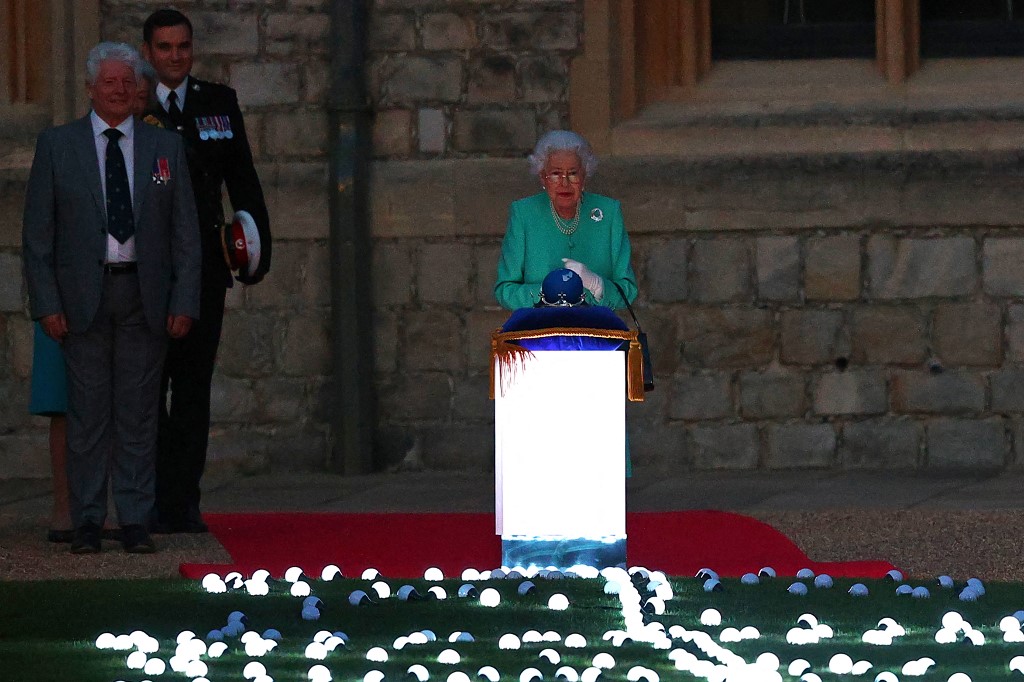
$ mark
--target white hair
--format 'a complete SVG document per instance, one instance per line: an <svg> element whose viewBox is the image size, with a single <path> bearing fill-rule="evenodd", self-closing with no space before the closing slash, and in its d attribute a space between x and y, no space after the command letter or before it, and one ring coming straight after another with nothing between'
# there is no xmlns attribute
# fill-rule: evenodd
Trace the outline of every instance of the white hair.
<svg viewBox="0 0 1024 682"><path fill-rule="evenodd" d="M552 130L541 136L537 142L533 152L527 159L532 173L536 175L544 169L550 155L555 152L566 151L576 153L583 167L584 173L589 177L596 171L597 159L587 141L577 133L565 130Z"/></svg>
<svg viewBox="0 0 1024 682"><path fill-rule="evenodd" d="M142 76L142 60L137 50L127 43L113 42L101 42L92 48L87 55L86 66L87 83L93 84L99 73L102 63L106 61L117 61L125 64L132 69L137 80Z"/></svg>

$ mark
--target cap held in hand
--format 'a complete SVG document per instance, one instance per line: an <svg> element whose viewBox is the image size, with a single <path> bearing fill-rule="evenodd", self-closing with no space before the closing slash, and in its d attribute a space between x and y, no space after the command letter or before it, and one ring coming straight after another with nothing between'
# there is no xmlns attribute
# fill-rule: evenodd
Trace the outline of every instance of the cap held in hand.
<svg viewBox="0 0 1024 682"><path fill-rule="evenodd" d="M251 277L256 271L260 263L261 245L259 232L252 216L246 211L237 211L234 215L232 221L224 226L221 237L224 256L229 269Z"/></svg>

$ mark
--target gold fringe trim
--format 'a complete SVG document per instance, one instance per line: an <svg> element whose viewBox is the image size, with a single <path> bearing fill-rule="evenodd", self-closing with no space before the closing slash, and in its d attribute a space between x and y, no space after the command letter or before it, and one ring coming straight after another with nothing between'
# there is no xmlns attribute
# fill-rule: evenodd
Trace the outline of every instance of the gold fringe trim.
<svg viewBox="0 0 1024 682"><path fill-rule="evenodd" d="M623 331L582 328L545 328L547 329L510 332L501 332L500 329L492 333L489 398L494 400L498 384L503 395L518 371L522 371L527 358L533 355L530 351L516 344L520 340L542 338L554 336L583 336L593 338L617 339L630 342L627 357L627 395L629 402L644 402L643 369L643 354L638 338L638 332L634 330ZM494 376L496 364L498 376Z"/></svg>

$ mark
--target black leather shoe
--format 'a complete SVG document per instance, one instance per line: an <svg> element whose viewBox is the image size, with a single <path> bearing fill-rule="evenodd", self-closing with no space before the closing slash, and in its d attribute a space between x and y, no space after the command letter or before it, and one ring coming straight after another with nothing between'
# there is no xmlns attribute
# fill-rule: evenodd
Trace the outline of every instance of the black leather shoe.
<svg viewBox="0 0 1024 682"><path fill-rule="evenodd" d="M99 525L91 522L87 522L75 529L70 548L71 553L76 554L92 554L101 552L101 529Z"/></svg>
<svg viewBox="0 0 1024 682"><path fill-rule="evenodd" d="M195 534L208 533L209 531L207 524L200 519L188 519L180 527L179 532Z"/></svg>
<svg viewBox="0 0 1024 682"><path fill-rule="evenodd" d="M156 551L155 543L149 533L143 525L139 524L130 524L121 527L122 535L121 541L125 552L136 554L150 554Z"/></svg>

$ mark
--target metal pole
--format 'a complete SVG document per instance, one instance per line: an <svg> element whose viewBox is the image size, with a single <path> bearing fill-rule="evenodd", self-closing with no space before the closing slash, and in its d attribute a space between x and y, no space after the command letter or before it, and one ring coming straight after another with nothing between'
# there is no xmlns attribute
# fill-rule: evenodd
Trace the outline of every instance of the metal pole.
<svg viewBox="0 0 1024 682"><path fill-rule="evenodd" d="M364 73L367 27L366 0L333 0L331 8L331 84L328 107L330 139L330 179L331 337L334 378L330 409L332 432L331 467L350 476L370 472L374 468L373 439L375 424L375 398L373 386L373 349L370 248L371 244L368 214L368 175L370 148L370 109L367 102Z"/></svg>

